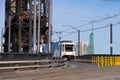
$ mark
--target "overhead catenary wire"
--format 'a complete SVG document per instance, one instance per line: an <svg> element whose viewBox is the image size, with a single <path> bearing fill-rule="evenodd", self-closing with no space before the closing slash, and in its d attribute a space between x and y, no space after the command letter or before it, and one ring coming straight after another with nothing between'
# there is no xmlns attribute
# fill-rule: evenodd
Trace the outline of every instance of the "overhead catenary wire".
<svg viewBox="0 0 120 80"><path fill-rule="evenodd" d="M109 27L109 24L101 27L90 29L83 30L80 32L85 32L93 30L93 31L105 28ZM114 24L113 25L115 26L120 24L120 21Z"/></svg>
<svg viewBox="0 0 120 80"><path fill-rule="evenodd" d="M120 14L116 14L114 15L105 17L101 19L93 20L89 22L75 27L76 29L76 27L79 28L84 27L92 23L92 24L98 22L102 22L100 21L106 20L120 16ZM66 30L62 30L61 32L65 32L69 30L73 30L71 29L64 29ZM63 24L63 26L64 26L64 25Z"/></svg>
<svg viewBox="0 0 120 80"><path fill-rule="evenodd" d="M102 0L104 1L115 2L120 2L120 0Z"/></svg>
<svg viewBox="0 0 120 80"><path fill-rule="evenodd" d="M91 23L100 22L98 21L102 20L100 21L105 20L112 18L119 16L120 16L120 14L116 14L118 15L115 15L103 18L98 20L94 20L88 23L78 26L79 27L85 26L91 24ZM92 28L88 29L82 30L79 32L89 32L93 30L93 31L105 28L109 27L109 24L101 27L94 28L90 29ZM76 33L76 31L72 31L68 32L67 31L72 29L65 29L67 30L57 31L58 32L66 33L68 35L61 36L63 37L61 38L66 37L72 34ZM120 21L113 24L115 27L115 25L119 25L120 23Z"/></svg>
<svg viewBox="0 0 120 80"><path fill-rule="evenodd" d="M69 32L62 32L60 31L56 32L58 31L53 31L53 34L56 34L57 36L58 37L62 39L64 37L66 37L74 33L75 33L75 31ZM69 33L67 34L63 36L62 37L62 33ZM53 38L56 40L58 38ZM59 34L60 35L58 35L58 34Z"/></svg>
<svg viewBox="0 0 120 80"><path fill-rule="evenodd" d="M104 26L91 29L92 28L83 30L79 31L81 32L89 32L93 30L93 31L102 29L110 27L109 26L109 24ZM68 35L76 33L76 31L73 31L69 32L63 32L68 34L63 36L63 37L70 36ZM120 23L120 21L115 23L114 22L113 26L119 25Z"/></svg>
<svg viewBox="0 0 120 80"><path fill-rule="evenodd" d="M90 29L86 29L79 32L82 32L80 33L89 32L93 30L94 31L106 28L110 27L108 26L110 25L105 25L107 26L104 26L96 28ZM65 35L63 35L62 38L64 38L65 36L65 38L70 36L72 34L76 33L76 31L73 31L69 32L62 32L67 34ZM115 26L120 24L120 22L117 23L112 25L114 25ZM53 39L56 40L56 39L57 38Z"/></svg>
<svg viewBox="0 0 120 80"><path fill-rule="evenodd" d="M57 32L58 31L53 31L53 34L56 34L59 39L60 40L61 40L61 36L62 32L61 31Z"/></svg>

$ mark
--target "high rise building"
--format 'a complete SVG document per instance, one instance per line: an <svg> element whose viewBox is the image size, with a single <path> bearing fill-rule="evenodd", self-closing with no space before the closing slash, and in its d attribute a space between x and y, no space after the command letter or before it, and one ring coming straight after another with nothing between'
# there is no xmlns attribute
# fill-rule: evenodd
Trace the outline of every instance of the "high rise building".
<svg viewBox="0 0 120 80"><path fill-rule="evenodd" d="M88 54L94 54L94 35L92 31L90 34L89 43Z"/></svg>

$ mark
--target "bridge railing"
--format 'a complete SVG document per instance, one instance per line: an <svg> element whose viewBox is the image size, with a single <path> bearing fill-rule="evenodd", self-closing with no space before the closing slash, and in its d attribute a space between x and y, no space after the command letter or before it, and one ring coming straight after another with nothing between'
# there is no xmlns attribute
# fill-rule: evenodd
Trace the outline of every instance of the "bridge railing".
<svg viewBox="0 0 120 80"><path fill-rule="evenodd" d="M35 54L31 53L21 53L15 52L12 52L8 53L0 53L0 61L6 61L10 60L8 61L19 60L37 60L50 59L52 58L52 54L44 53Z"/></svg>
<svg viewBox="0 0 120 80"><path fill-rule="evenodd" d="M103 67L107 67L116 66L120 66L120 56L116 55L118 56L92 56L92 63L97 64L98 68Z"/></svg>
<svg viewBox="0 0 120 80"><path fill-rule="evenodd" d="M61 59L59 60L29 60L15 61L0 61L0 70L8 70L12 69L13 70L20 69L33 68L48 68L53 67L51 68L56 67L60 67L65 66L67 62L66 61L66 60Z"/></svg>
<svg viewBox="0 0 120 80"><path fill-rule="evenodd" d="M81 56L78 56L76 60L77 61L88 63L90 63L97 64L98 68L108 67L115 66L120 66L120 55L85 55Z"/></svg>

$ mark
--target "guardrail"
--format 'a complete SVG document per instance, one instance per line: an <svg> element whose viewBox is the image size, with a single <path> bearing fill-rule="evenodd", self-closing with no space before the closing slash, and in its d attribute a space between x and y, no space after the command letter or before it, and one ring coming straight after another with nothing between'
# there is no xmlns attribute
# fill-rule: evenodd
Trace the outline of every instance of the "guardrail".
<svg viewBox="0 0 120 80"><path fill-rule="evenodd" d="M77 61L81 62L90 63L96 64L98 68L101 68L115 66L120 66L120 55L85 55L81 56L78 56L76 60Z"/></svg>
<svg viewBox="0 0 120 80"><path fill-rule="evenodd" d="M12 52L10 53L0 53L0 61L10 61L23 60L37 60L50 59L52 58L52 54L48 53L41 53L37 54L29 53L20 53L16 52Z"/></svg>
<svg viewBox="0 0 120 80"><path fill-rule="evenodd" d="M66 65L66 60L61 59L59 60L30 60L16 61L0 61L0 70L12 70L10 69L15 70L19 69L32 68L44 68L57 67L61 67Z"/></svg>
<svg viewBox="0 0 120 80"><path fill-rule="evenodd" d="M111 55L109 56L92 56L92 63L97 64L98 68L105 67L118 66L120 66L120 56L117 55L117 56L112 55L114 56Z"/></svg>

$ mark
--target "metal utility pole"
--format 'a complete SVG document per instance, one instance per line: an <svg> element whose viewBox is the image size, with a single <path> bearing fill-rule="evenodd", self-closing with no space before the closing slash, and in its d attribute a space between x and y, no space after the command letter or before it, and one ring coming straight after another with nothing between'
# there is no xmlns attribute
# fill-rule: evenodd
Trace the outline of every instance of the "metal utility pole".
<svg viewBox="0 0 120 80"><path fill-rule="evenodd" d="M2 53L3 41L3 29L2 27L1 34L1 51Z"/></svg>
<svg viewBox="0 0 120 80"><path fill-rule="evenodd" d="M110 55L113 55L113 33L112 28L112 24L110 24ZM116 2L120 2L120 0L102 0L105 1Z"/></svg>
<svg viewBox="0 0 120 80"><path fill-rule="evenodd" d="M33 47L34 45L33 49L35 54L36 52L36 0L34 0L34 20L33 24L34 22L33 27Z"/></svg>
<svg viewBox="0 0 120 80"><path fill-rule="evenodd" d="M37 44L38 42L37 47L38 45L37 49L37 53L41 52L40 51L40 37L41 39L40 32L41 34L40 30L40 26L41 14L41 5L40 7L41 3L41 0L39 0L39 4L38 9L39 7L38 11L39 9L38 14L38 40Z"/></svg>
<svg viewBox="0 0 120 80"><path fill-rule="evenodd" d="M10 54L10 50L11 38L11 20L12 16L9 16L9 20L8 27L9 28L8 35L8 51Z"/></svg>
<svg viewBox="0 0 120 80"><path fill-rule="evenodd" d="M78 56L80 56L80 30L78 30Z"/></svg>
<svg viewBox="0 0 120 80"><path fill-rule="evenodd" d="M49 18L49 23L48 28L49 26L48 35L48 53L51 53L51 38L52 26L52 0L49 0L49 9L50 7L49 12L49 16L48 20Z"/></svg>
<svg viewBox="0 0 120 80"><path fill-rule="evenodd" d="M113 55L113 33L112 28L112 24L110 24L110 55Z"/></svg>
<svg viewBox="0 0 120 80"><path fill-rule="evenodd" d="M32 5L31 7L32 3L32 0L29 0L29 6L30 4L29 9L30 7L29 12L29 53L30 53L34 52L32 50L32 43L33 45L32 38L32 26L33 28L32 21Z"/></svg>

